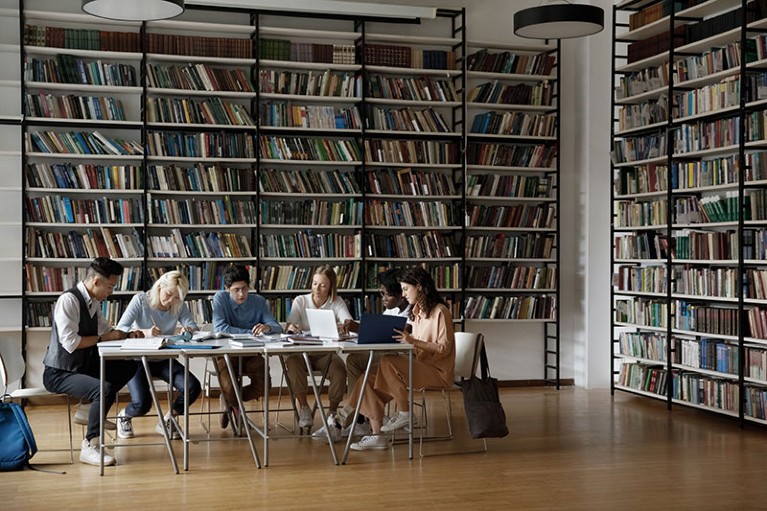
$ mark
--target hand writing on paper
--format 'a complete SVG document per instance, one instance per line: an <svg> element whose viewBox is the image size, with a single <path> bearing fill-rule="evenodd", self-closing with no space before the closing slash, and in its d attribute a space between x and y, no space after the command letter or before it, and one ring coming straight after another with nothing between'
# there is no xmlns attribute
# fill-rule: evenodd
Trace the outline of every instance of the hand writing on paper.
<svg viewBox="0 0 767 511"><path fill-rule="evenodd" d="M144 338L144 332L140 330L132 330L134 331L130 331L127 335L128 338Z"/></svg>

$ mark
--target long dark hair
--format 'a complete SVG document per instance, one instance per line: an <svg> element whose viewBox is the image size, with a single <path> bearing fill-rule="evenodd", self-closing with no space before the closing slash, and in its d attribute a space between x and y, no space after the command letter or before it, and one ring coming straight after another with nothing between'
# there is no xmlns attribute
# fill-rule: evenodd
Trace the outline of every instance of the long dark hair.
<svg viewBox="0 0 767 511"><path fill-rule="evenodd" d="M426 317L429 317L434 308L439 304L447 305L437 291L435 284L430 274L424 269L420 267L410 267L402 270L397 278L399 282L415 286L419 286L424 297L420 307L424 310ZM413 318L413 312L411 311L411 321Z"/></svg>

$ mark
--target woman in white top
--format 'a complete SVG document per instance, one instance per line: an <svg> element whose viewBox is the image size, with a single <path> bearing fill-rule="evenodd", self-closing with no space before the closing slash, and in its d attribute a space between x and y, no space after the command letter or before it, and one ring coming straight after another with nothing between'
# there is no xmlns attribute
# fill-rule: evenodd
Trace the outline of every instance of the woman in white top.
<svg viewBox="0 0 767 511"><path fill-rule="evenodd" d="M329 265L316 269L312 279L311 293L296 297L291 306L286 329L290 333L299 333L309 329L306 309L324 309L333 311L340 331L345 332L344 322L352 318L344 300L337 295L337 279L335 271ZM302 355L293 355L286 358L287 377L299 406L299 428L310 428L313 423L313 414L307 400L308 387L307 380L308 374ZM314 370L324 368L330 357L327 376L329 381L329 413L334 415L345 393L346 368L342 358L336 354L317 354L308 356Z"/></svg>

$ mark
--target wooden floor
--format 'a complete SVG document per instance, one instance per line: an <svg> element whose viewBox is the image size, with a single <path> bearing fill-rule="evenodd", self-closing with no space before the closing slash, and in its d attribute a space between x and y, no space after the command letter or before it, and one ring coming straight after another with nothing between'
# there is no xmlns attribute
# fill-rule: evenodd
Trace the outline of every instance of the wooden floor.
<svg viewBox="0 0 767 511"><path fill-rule="evenodd" d="M346 466L333 466L327 446L306 438L283 438L271 443L270 466L257 471L244 441L233 441L193 444L191 471L174 476L163 446L117 448L118 467L107 468L105 477L98 477L98 468L80 464L47 466L67 471L65 475L26 471L0 474L1 510L74 509L146 510L163 509L198 509L341 510L345 509L492 510L541 510L760 509L767 508L767 430L754 426L739 430L735 421L698 411L678 408L669 414L662 403L621 393L612 398L607 391L533 389L503 389L502 396L512 429L509 438L490 442L489 453L437 456L408 460L405 444L386 451L352 453ZM40 449L63 447L68 440L61 406L31 406L27 409ZM133 421L139 436L125 444L156 440L154 419L144 418ZM479 442L466 440L428 444L430 451L479 447ZM69 454L60 452L39 452L33 461L39 464L60 461ZM198 418L194 417L192 431L201 434ZM230 437L215 425L215 437ZM458 394L453 403L462 412ZM182 443L174 441L180 454ZM458 435L465 436L463 424Z"/></svg>

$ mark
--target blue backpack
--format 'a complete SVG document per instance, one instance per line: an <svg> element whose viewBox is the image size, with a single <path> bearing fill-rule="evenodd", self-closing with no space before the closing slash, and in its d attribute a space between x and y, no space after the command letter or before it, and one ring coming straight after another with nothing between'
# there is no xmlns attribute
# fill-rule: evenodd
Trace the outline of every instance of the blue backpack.
<svg viewBox="0 0 767 511"><path fill-rule="evenodd" d="M37 446L30 426L25 413L21 406L15 403L8 403L0 402L0 471L19 470L29 465L29 461L37 451Z"/></svg>

